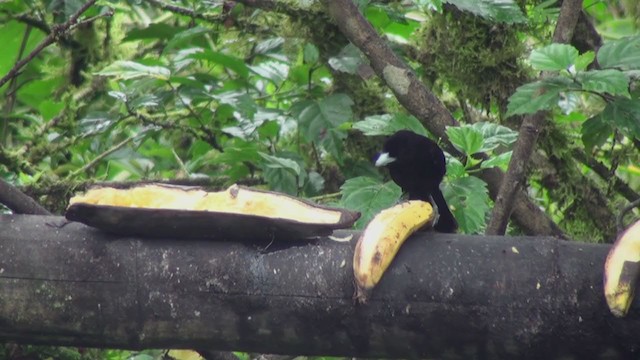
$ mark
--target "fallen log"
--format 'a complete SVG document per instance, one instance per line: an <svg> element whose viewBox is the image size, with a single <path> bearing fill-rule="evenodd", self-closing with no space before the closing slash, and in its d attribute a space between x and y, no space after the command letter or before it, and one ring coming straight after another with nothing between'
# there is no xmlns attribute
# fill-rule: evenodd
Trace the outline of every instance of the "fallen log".
<svg viewBox="0 0 640 360"><path fill-rule="evenodd" d="M122 348L194 348L288 354L398 358L489 359L622 358L633 357L638 347L640 306L635 301L628 317L619 320L609 314L602 292L602 267L609 246L562 241L549 238L477 236L421 233L408 240L366 305L356 305L353 300L352 254L355 241L340 243L323 238L310 241L288 241L247 239L247 243L203 240L167 239L146 239L109 235L77 223L64 224L64 218L51 216L1 215L0 220L0 340L37 344ZM352 232L336 232L339 237Z"/></svg>

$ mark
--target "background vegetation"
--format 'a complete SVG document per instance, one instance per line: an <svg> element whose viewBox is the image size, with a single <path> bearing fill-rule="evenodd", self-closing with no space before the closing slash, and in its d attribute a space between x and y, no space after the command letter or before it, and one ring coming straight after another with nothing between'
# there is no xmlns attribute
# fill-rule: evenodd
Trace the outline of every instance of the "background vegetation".
<svg viewBox="0 0 640 360"><path fill-rule="evenodd" d="M526 163L525 193L559 228L550 234L585 241L612 241L631 203L640 198L640 105L637 81L640 74L639 4L635 1L583 1L583 11L570 44L551 44L560 11L556 0L482 1L356 1L364 15L378 33L444 105L452 121L443 134L427 131L435 128L430 120L405 108L369 64L374 60L354 46L329 16L324 3L307 1L29 0L0 0L0 108L0 178L30 195L52 213L62 214L69 196L95 182L158 180L220 188L236 182L271 189L363 211L360 228L373 213L398 201L401 190L370 162L386 135L404 127L437 139L448 152L448 175L442 188L465 234L482 234L487 226L499 182L481 174L488 169L507 169L523 116L546 110L536 149ZM133 356L161 357L166 353L69 351L53 357L118 359ZM25 347L6 347L7 358L47 358L46 352ZM543 233L516 221L510 224L509 233ZM5 212L24 212L2 200Z"/></svg>

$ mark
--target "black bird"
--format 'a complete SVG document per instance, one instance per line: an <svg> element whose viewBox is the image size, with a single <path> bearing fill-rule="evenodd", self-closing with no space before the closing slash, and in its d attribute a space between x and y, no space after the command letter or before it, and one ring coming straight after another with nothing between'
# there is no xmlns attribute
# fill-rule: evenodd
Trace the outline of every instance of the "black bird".
<svg viewBox="0 0 640 360"><path fill-rule="evenodd" d="M433 141L426 137L407 130L400 130L387 139L375 163L376 166L387 166L391 177L395 183L401 187L404 193L408 194L409 200L419 200L428 201L437 206L439 214L438 222L434 227L437 232L454 233L458 225L445 200L439 186L446 172L445 156L441 148Z"/></svg>

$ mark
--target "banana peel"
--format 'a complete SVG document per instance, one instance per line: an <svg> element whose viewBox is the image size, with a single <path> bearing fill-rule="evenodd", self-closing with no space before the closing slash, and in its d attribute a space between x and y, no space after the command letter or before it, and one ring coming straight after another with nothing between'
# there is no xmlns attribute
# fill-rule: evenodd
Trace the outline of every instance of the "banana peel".
<svg viewBox="0 0 640 360"><path fill-rule="evenodd" d="M188 187L159 184L148 184L125 189L106 187L93 188L81 195L73 196L65 214L68 220L81 222L106 231L120 234L159 237L172 237L238 239L255 237L284 238L288 239L330 235L334 229L350 228L359 217L360 213L339 208L323 206L285 194L233 185L224 191L216 192L208 192L198 187Z"/></svg>
<svg viewBox="0 0 640 360"><path fill-rule="evenodd" d="M634 297L636 291L638 279L640 276L640 221L638 221L621 234L611 248L605 262L604 269L604 294L611 313L617 317L624 317L628 312Z"/></svg>
<svg viewBox="0 0 640 360"><path fill-rule="evenodd" d="M373 288L377 285L405 240L418 230L429 224L433 227L436 217L436 213L429 202L417 200L410 200L384 210L377 214L368 224L358 240L355 248L353 260L353 268L356 288L355 299L360 303L367 303Z"/></svg>

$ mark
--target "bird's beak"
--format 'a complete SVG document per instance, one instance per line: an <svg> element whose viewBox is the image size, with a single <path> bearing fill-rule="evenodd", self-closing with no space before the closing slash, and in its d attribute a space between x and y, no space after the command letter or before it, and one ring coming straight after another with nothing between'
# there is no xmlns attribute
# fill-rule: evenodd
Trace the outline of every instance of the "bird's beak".
<svg viewBox="0 0 640 360"><path fill-rule="evenodd" d="M397 159L388 155L390 154L386 152L380 154L375 162L375 166L378 167L387 165L395 161Z"/></svg>

